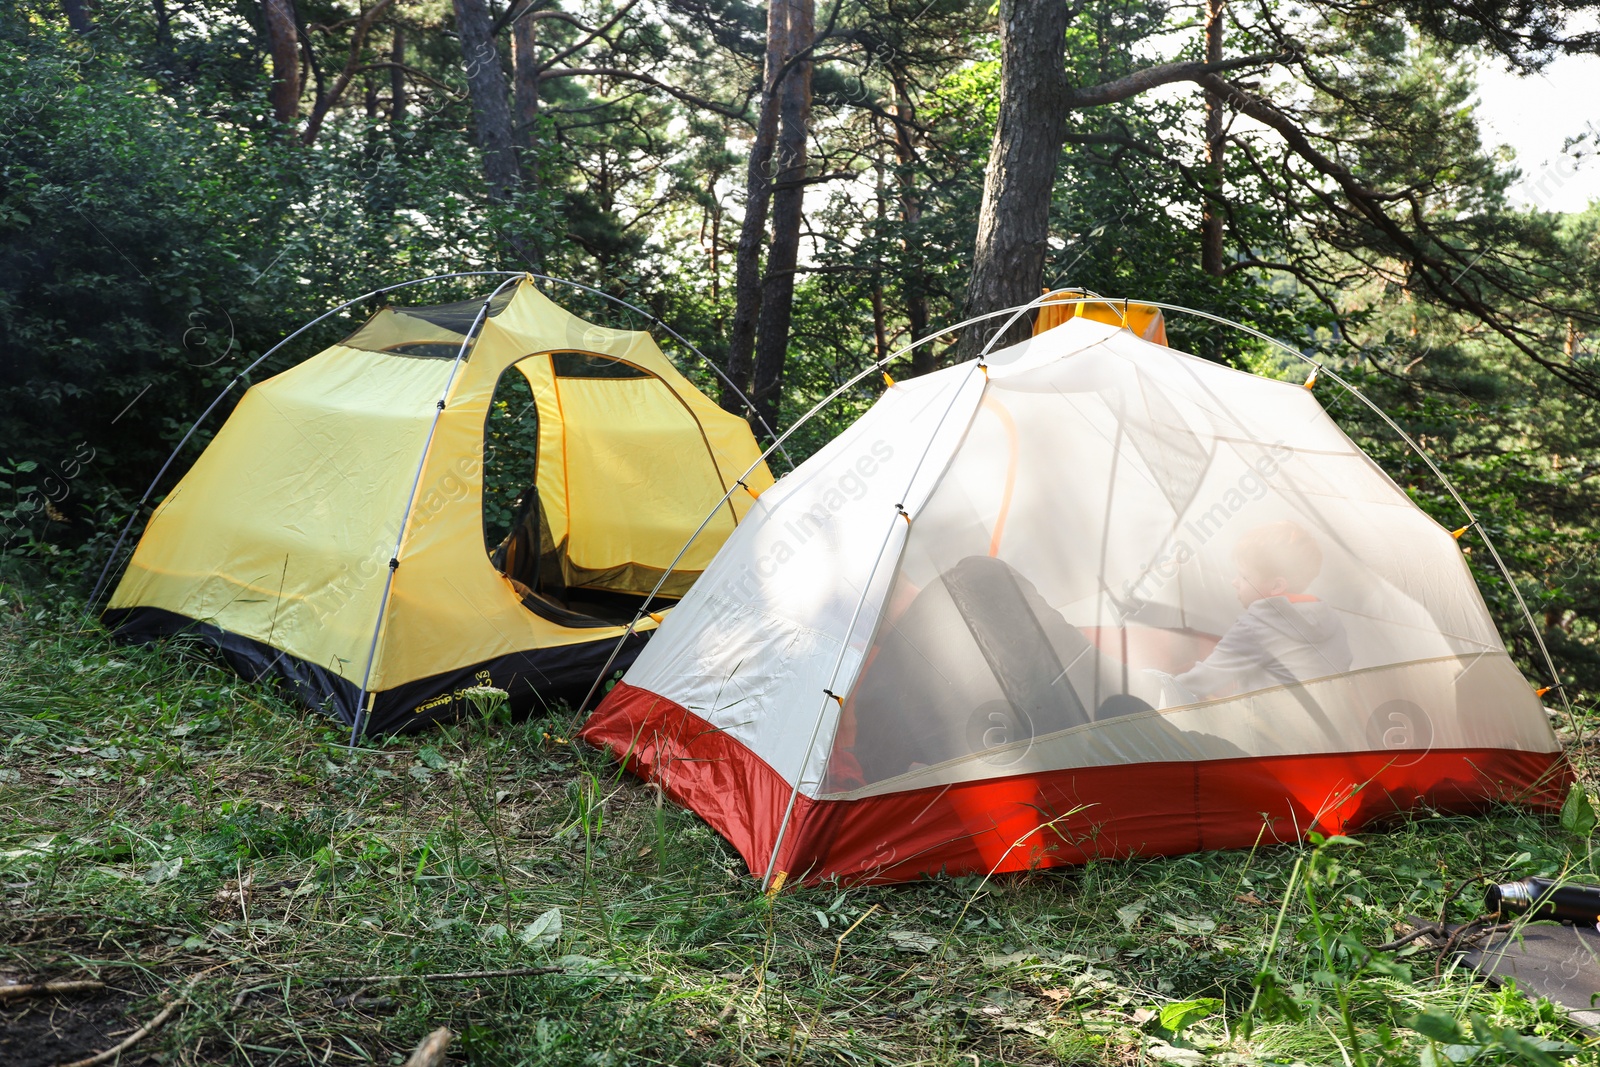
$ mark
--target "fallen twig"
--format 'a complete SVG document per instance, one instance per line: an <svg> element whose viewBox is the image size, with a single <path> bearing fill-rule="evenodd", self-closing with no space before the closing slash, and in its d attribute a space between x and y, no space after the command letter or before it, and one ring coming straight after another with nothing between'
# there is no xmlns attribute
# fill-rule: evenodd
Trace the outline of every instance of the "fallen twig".
<svg viewBox="0 0 1600 1067"><path fill-rule="evenodd" d="M186 998L180 997L169 1004L154 1018L144 1026L135 1031L117 1045L93 1056L61 1065L58 1067L91 1067L112 1061L134 1045L159 1028L182 1006L187 1002Z"/></svg>
<svg viewBox="0 0 1600 1067"><path fill-rule="evenodd" d="M406 980L441 981L456 981L488 978L515 977L542 974L563 973L565 968L554 966L530 966L512 969L437 973L408 973L381 975L332 977L319 980L325 984L376 984Z"/></svg>
<svg viewBox="0 0 1600 1067"><path fill-rule="evenodd" d="M239 1010L250 997L276 987L278 983L272 982L251 987L241 990L234 998L227 1014L231 1015Z"/></svg>
<svg viewBox="0 0 1600 1067"><path fill-rule="evenodd" d="M65 980L23 985L0 986L0 1000L6 1000L34 996L50 996L94 991L104 989L105 983L94 980Z"/></svg>
<svg viewBox="0 0 1600 1067"><path fill-rule="evenodd" d="M425 1036L402 1067L435 1067L442 1062L445 1053L454 1036L450 1029L442 1027Z"/></svg>
<svg viewBox="0 0 1600 1067"><path fill-rule="evenodd" d="M1439 974L1445 958L1460 946L1473 944L1485 938L1507 932L1514 928L1515 923L1508 922L1500 923L1495 921L1500 917L1497 912L1490 916L1486 916L1463 925L1450 935L1443 946L1435 965L1435 977Z"/></svg>
<svg viewBox="0 0 1600 1067"><path fill-rule="evenodd" d="M1441 926L1434 924L1429 924L1418 927L1400 938L1373 947L1372 951L1392 951L1400 948L1419 938L1426 936L1443 937L1447 935Z"/></svg>

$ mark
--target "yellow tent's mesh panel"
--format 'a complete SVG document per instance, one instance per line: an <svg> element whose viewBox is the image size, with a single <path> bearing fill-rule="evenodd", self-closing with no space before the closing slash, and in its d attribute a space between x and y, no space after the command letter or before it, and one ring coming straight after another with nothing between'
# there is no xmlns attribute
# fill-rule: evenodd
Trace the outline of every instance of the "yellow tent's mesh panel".
<svg viewBox="0 0 1600 1067"><path fill-rule="evenodd" d="M344 347L426 358L456 359L467 332L483 307L482 299L427 306L385 308L376 313L361 327L341 343ZM517 287L507 287L491 300L487 315L491 319L504 311L518 291Z"/></svg>

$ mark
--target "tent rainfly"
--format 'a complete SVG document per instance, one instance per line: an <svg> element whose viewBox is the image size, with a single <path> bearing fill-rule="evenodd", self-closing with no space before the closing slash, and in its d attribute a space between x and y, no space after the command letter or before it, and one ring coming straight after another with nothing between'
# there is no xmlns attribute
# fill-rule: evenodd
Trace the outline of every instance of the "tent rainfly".
<svg viewBox="0 0 1600 1067"><path fill-rule="evenodd" d="M1571 776L1540 701L1508 656L1452 535L1424 514L1327 416L1309 389L1228 369L1079 313L1025 342L978 360L893 385L855 425L769 489L582 731L725 834L758 877L893 882L937 872L984 873L1289 840L1350 830L1421 803L1458 811L1497 801L1557 805Z"/></svg>
<svg viewBox="0 0 1600 1067"><path fill-rule="evenodd" d="M763 464L745 475L760 454L746 421L717 407L674 368L647 333L600 328L567 313L523 277L488 301L382 309L346 340L250 389L198 461L155 511L105 614L119 637L140 640L189 633L211 645L248 678L271 673L289 681L306 701L365 731L399 732L460 714L464 688L487 683L509 691L514 709L584 694L646 593L671 568L662 592L669 600L685 591L772 478ZM483 519L486 429L501 377L520 389L536 427L521 450L530 460L508 534L490 549ZM659 619L651 615L632 634L620 662L626 665ZM688 543L709 512L706 531Z"/></svg>

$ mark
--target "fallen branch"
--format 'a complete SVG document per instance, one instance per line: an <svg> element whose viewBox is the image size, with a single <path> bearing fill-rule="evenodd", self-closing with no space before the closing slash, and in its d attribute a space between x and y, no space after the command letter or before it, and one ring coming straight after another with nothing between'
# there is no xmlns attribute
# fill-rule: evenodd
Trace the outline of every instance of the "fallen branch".
<svg viewBox="0 0 1600 1067"><path fill-rule="evenodd" d="M186 998L180 997L169 1004L151 1021L131 1034L117 1045L93 1056L61 1065L58 1067L92 1067L115 1060L124 1052L161 1027L182 1006L187 1003Z"/></svg>
<svg viewBox="0 0 1600 1067"><path fill-rule="evenodd" d="M437 973L406 973L385 975L336 977L321 979L324 984L378 984L405 980L442 981L454 981L560 973L564 973L565 968L554 966L530 966L512 969Z"/></svg>
<svg viewBox="0 0 1600 1067"><path fill-rule="evenodd" d="M0 986L0 1001L31 996L51 996L94 991L106 988L103 982L92 980L65 980L23 985Z"/></svg>

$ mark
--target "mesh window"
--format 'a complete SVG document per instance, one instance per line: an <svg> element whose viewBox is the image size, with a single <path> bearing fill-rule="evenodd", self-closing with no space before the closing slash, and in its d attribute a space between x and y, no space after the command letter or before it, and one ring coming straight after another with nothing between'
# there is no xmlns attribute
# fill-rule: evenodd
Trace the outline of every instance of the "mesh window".
<svg viewBox="0 0 1600 1067"><path fill-rule="evenodd" d="M645 378L651 375L625 362L603 356L580 352L556 352L551 357L555 375L560 378L586 378L619 380Z"/></svg>
<svg viewBox="0 0 1600 1067"><path fill-rule="evenodd" d="M341 343L346 347L420 358L456 359L461 344L483 306L482 298L438 305L410 307L390 307L379 311ZM506 308L515 293L515 286L510 286L498 293L490 302L486 318L493 318Z"/></svg>

